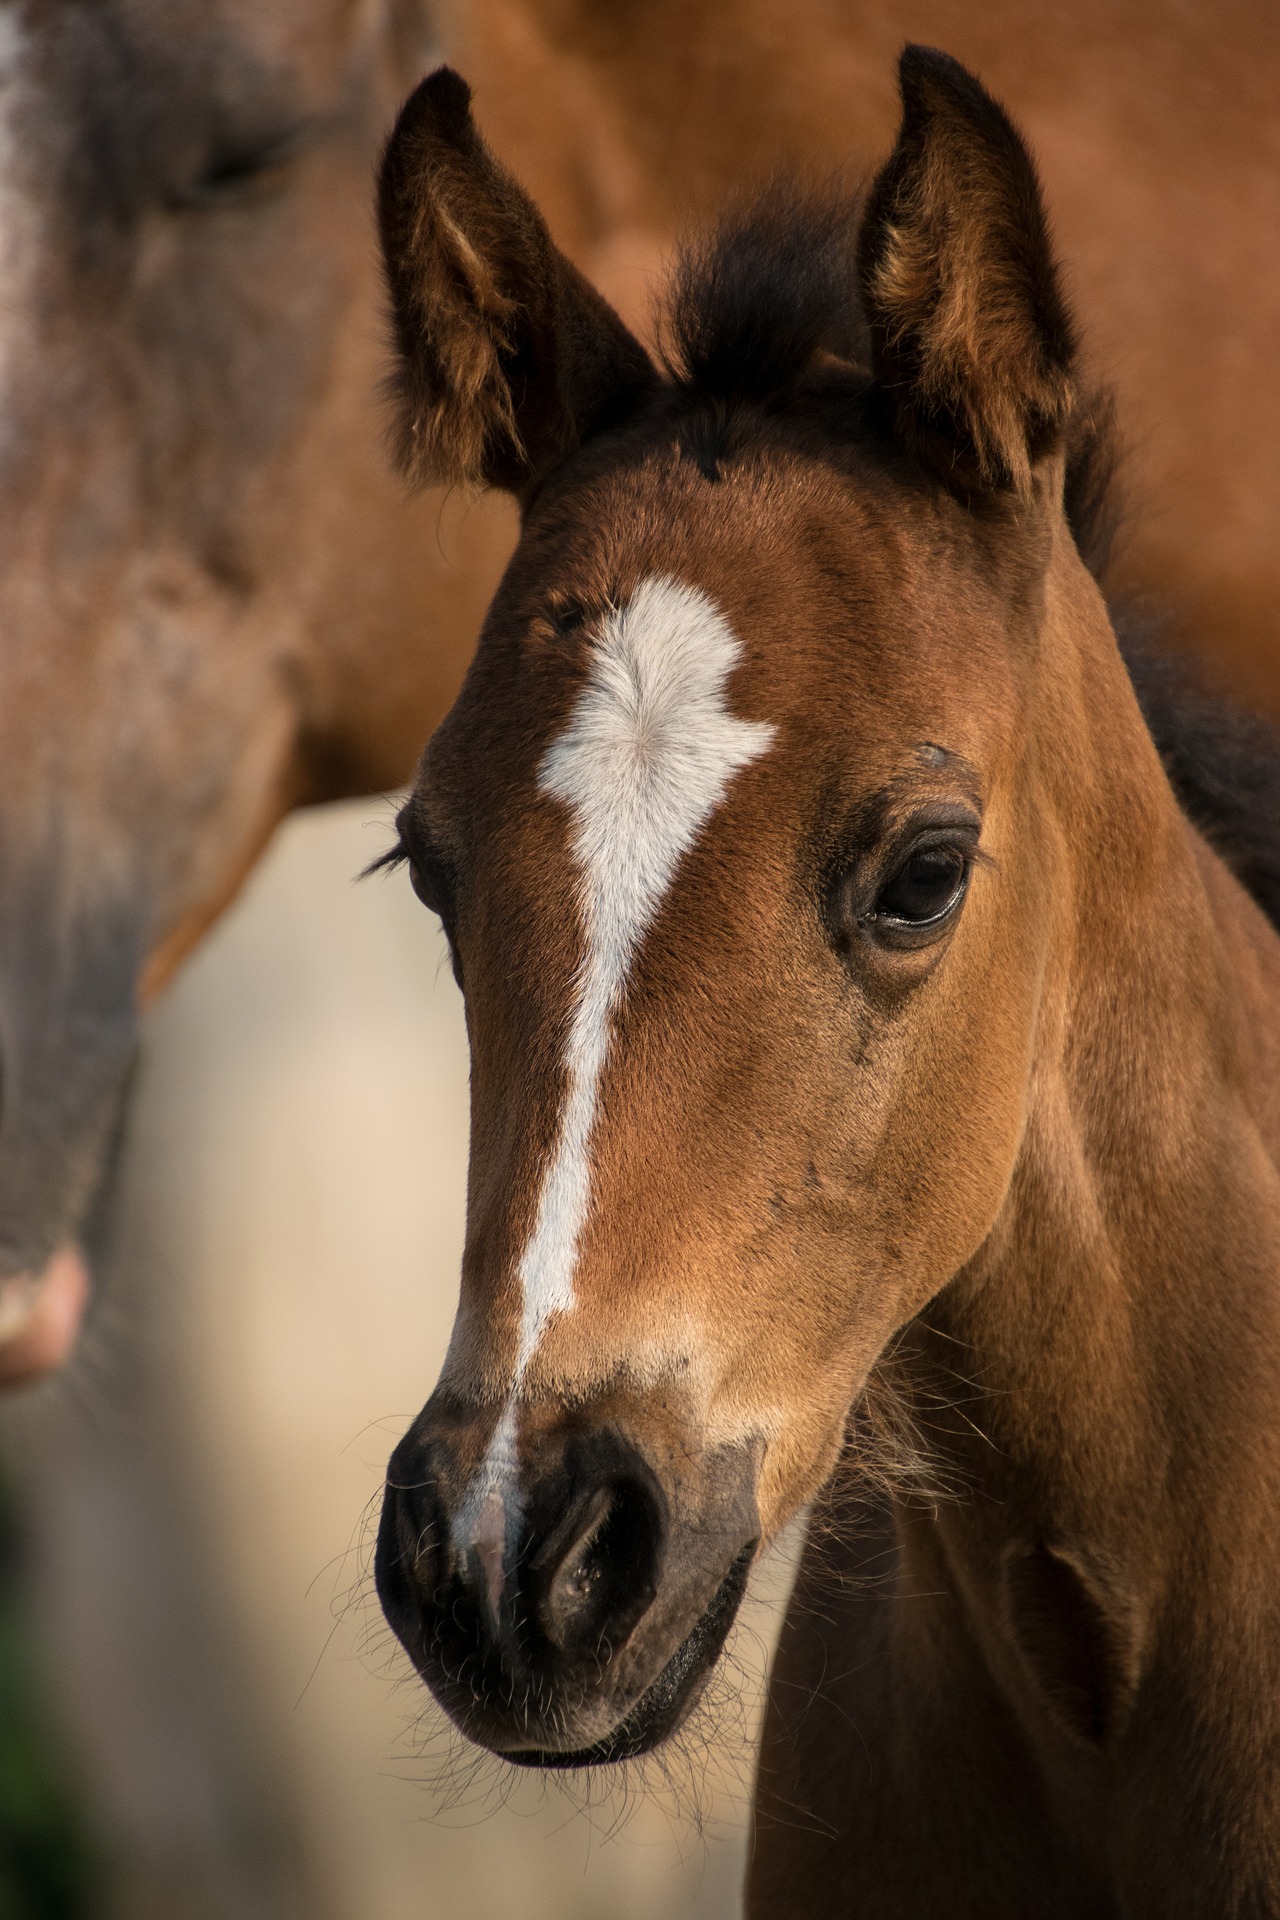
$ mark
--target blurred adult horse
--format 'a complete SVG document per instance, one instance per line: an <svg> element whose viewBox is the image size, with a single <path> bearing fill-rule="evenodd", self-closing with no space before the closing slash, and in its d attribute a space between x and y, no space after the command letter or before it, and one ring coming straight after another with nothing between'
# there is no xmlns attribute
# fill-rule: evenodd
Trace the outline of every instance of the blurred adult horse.
<svg viewBox="0 0 1280 1920"><path fill-rule="evenodd" d="M0 9L0 1056L0 1370L11 1377L57 1358L72 1333L85 1283L72 1246L97 1183L135 1044L136 1012L232 894L288 807L399 783L461 670L500 523L481 520L438 538L439 500L411 503L386 469L376 397L381 353L377 272L369 231L370 170L393 106L425 61L425 23L415 4L328 0L12 0Z"/></svg>

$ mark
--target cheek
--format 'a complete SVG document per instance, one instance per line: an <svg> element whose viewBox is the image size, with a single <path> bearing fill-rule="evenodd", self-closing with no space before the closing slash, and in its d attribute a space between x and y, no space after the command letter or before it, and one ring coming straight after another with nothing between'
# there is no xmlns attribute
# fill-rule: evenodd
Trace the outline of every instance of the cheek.
<svg viewBox="0 0 1280 1920"><path fill-rule="evenodd" d="M790 1237L789 1257L745 1277L741 1264L726 1263L721 1290L724 1308L707 1327L699 1356L698 1376L703 1395L699 1434L709 1446L756 1445L761 1458L757 1500L763 1532L771 1537L820 1489L839 1457L850 1408L897 1323L898 1288L871 1265L860 1271L860 1248L850 1238L803 1231L799 1225Z"/></svg>
<svg viewBox="0 0 1280 1920"><path fill-rule="evenodd" d="M779 1370L770 1399L744 1413L739 1424L759 1436L761 1459L757 1489L757 1506L763 1538L773 1539L799 1509L815 1497L836 1466L843 1445L852 1395L849 1371L845 1365L833 1363L821 1370L810 1366L786 1379ZM714 1428L730 1424L713 1417Z"/></svg>
<svg viewBox="0 0 1280 1920"><path fill-rule="evenodd" d="M903 1325L973 1257L991 1230L1005 1201L1025 1130L1034 1037L1041 991L1039 953L1024 927L1011 924L994 884L977 901L935 973L914 992L892 1025L868 1041L863 1068L842 1094L841 1113L852 1208L848 1227L894 1297L894 1326Z"/></svg>
<svg viewBox="0 0 1280 1920"><path fill-rule="evenodd" d="M973 991L973 968L956 969L956 986L856 1046L835 1039L824 1049L826 1073L795 1076L808 1097L773 1115L730 1180L704 1199L702 1216L719 1247L705 1291L710 1302L704 1346L708 1432L725 1441L757 1436L764 1444L759 1496L762 1525L771 1534L816 1493L838 1459L849 1412L889 1341L977 1251L1000 1213L1022 1138L1034 994L1011 988L995 1006L990 993ZM883 1398L877 1373L872 1398Z"/></svg>

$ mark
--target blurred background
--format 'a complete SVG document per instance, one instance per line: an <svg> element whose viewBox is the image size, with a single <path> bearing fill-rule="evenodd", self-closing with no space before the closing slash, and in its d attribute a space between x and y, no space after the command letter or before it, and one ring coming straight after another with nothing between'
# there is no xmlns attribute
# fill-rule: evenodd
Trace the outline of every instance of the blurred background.
<svg viewBox="0 0 1280 1920"><path fill-rule="evenodd" d="M354 875L390 842L391 802L359 798L293 815L233 905L148 1015L128 1112L93 1231L97 1296L77 1359L64 1376L0 1403L0 1920L397 1920L464 1913L486 1920L725 1920L739 1908L754 1725L789 1574L787 1542L760 1575L712 1698L679 1749L618 1782L579 1790L480 1763L449 1734L382 1626L369 1574L373 1523L386 1455L433 1385L454 1311L466 1167L467 1061L459 1002L437 929L400 875L356 885ZM779 164L857 177L888 148L895 119L894 59L906 36L946 46L996 86L1032 135L1094 364L1117 380L1134 509L1117 576L1233 686L1280 714L1279 380L1280 228L1279 13L1261 0L1085 0L1069 10L1018 0L698 0L269 0L0 0L0 22L59 18L67 44L107 16L141 44L197 19L223 50L251 42L260 67L333 104L359 94L342 156L301 163L284 288L255 283L217 354L300 361L271 301L288 299L296 331L309 259L344 330L333 352L361 399L366 467L347 471L338 430L296 465L329 476L318 550L360 511L381 519L376 382L384 357L367 198L377 142L407 85L446 52L476 84L480 125L545 206L557 237L638 328L646 327L651 285L679 227ZM396 679L362 666L327 690L369 737L319 769L318 787L351 792L399 769L449 703L513 527L509 510L430 503L405 519L395 564L421 582ZM386 554L313 596L351 612L401 589ZM194 308L231 257L206 247L187 269ZM334 211L343 195L352 247L339 272Z"/></svg>

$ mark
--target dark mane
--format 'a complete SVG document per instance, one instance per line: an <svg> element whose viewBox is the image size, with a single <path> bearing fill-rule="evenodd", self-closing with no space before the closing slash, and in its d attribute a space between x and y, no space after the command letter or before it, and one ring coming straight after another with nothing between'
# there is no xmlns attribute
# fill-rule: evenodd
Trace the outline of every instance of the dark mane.
<svg viewBox="0 0 1280 1920"><path fill-rule="evenodd" d="M1108 593L1112 623L1141 708L1181 806L1238 877L1273 924L1280 928L1280 736L1269 722L1209 689L1196 663L1165 641L1162 630L1166 624L1155 610L1129 605ZM1119 482L1122 459L1111 395L1102 389L1078 406L1069 437L1064 507L1081 556L1106 593L1109 563L1123 524L1123 502Z"/></svg>
<svg viewBox="0 0 1280 1920"><path fill-rule="evenodd" d="M786 407L822 370L843 364L851 382L869 382L866 326L859 306L855 260L860 207L857 197L835 190L815 195L782 180L733 210L712 233L683 245L658 326L666 368L688 402L681 429L692 456L713 480L729 445L734 409ZM1150 610L1129 608L1108 595L1113 625L1142 710L1181 806L1224 858L1274 925L1280 928L1280 736L1270 724L1209 690L1192 661L1162 640L1162 623ZM1068 434L1064 508L1081 556L1104 591L1124 513L1119 484L1121 454L1111 394L1100 388L1077 401Z"/></svg>
<svg viewBox="0 0 1280 1920"><path fill-rule="evenodd" d="M802 387L821 355L867 366L865 327L857 301L856 250L860 207L857 197L833 190L819 196L778 179L754 199L737 203L712 231L685 241L680 250L658 325L666 369L687 394L722 405L784 403Z"/></svg>
<svg viewBox="0 0 1280 1920"><path fill-rule="evenodd" d="M778 179L755 197L737 202L710 232L685 239L656 322L661 356L682 400L679 429L684 448L709 479L718 480L720 462L730 454L735 410L784 407L810 383L817 368L834 366L868 383L866 333L856 293L856 253L859 207L857 197L833 189L824 194L803 191L787 179Z"/></svg>

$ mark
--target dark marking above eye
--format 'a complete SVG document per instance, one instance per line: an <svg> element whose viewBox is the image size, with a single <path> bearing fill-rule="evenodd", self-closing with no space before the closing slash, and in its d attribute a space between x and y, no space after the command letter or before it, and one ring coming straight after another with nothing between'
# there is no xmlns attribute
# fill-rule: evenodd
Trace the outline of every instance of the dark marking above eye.
<svg viewBox="0 0 1280 1920"><path fill-rule="evenodd" d="M557 590L551 594L532 618L529 631L531 640L541 645L575 641L585 629L603 620L616 602L612 597L594 594L584 595Z"/></svg>

